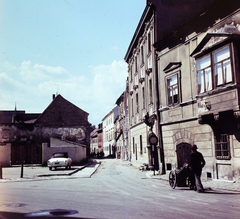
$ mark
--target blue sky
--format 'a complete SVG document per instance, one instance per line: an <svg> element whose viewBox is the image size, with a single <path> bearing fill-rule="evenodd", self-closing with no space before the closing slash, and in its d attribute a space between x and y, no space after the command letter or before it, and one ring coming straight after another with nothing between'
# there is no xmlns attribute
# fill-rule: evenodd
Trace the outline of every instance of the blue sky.
<svg viewBox="0 0 240 219"><path fill-rule="evenodd" d="M124 58L146 4L146 0L0 0L0 110L14 110L16 101L17 110L24 110L28 113L41 113L52 102L52 94L58 93L77 106L89 113L89 121L94 125L98 125L106 114L115 107L115 102L124 90L127 76L127 67Z"/></svg>

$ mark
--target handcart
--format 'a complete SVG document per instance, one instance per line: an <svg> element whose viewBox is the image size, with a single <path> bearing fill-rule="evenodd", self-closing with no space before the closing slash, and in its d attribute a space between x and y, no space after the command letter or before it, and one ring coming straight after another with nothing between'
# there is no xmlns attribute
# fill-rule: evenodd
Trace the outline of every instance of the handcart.
<svg viewBox="0 0 240 219"><path fill-rule="evenodd" d="M169 174L169 182L170 186L174 189L176 187L189 187L190 189L194 189L194 176L192 172L188 166L189 165L185 164L180 169L176 169L172 170L171 171Z"/></svg>

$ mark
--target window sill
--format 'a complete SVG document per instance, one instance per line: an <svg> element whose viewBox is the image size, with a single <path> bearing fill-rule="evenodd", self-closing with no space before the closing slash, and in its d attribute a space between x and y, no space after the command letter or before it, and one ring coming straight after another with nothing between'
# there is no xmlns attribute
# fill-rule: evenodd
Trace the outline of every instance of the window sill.
<svg viewBox="0 0 240 219"><path fill-rule="evenodd" d="M160 112L165 111L176 108L178 108L179 106L183 106L180 104L182 103L168 106L164 106L160 108L159 109ZM190 104L185 104L188 105ZM191 101L192 103L192 100Z"/></svg>
<svg viewBox="0 0 240 219"><path fill-rule="evenodd" d="M199 94L194 97L199 98L211 95L217 94L228 90L237 88L237 84L235 83L233 84L229 84L225 86L219 87L213 90L202 93Z"/></svg>
<svg viewBox="0 0 240 219"><path fill-rule="evenodd" d="M195 99L191 99L193 100L189 100L181 103L178 105L183 106L190 105L195 103L198 101Z"/></svg>
<svg viewBox="0 0 240 219"><path fill-rule="evenodd" d="M217 160L220 161L226 160L227 161L231 160L231 156L229 157L216 157Z"/></svg>

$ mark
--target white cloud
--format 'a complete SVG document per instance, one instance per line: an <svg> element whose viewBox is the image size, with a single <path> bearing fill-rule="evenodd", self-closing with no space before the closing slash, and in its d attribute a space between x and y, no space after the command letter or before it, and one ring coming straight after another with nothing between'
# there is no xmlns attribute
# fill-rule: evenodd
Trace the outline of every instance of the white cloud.
<svg viewBox="0 0 240 219"><path fill-rule="evenodd" d="M52 99L52 94L56 93L57 89L62 96L77 106L89 113L89 121L96 125L101 122L101 120L109 111L115 107L115 103L117 99L125 89L125 85L127 77L127 65L122 61L114 61L108 65L93 66L89 68L89 72L84 75L75 75L71 74L66 70L60 66L54 67L37 64L33 65L30 61L25 61L18 67L9 65L7 70L4 72L0 72L0 110L13 110L14 108L15 102L17 102L18 109L24 110L27 112L31 112L40 113L49 105ZM15 73L11 74L13 70Z"/></svg>
<svg viewBox="0 0 240 219"><path fill-rule="evenodd" d="M23 61L20 68L20 74L23 80L27 82L28 83L33 83L38 81L42 81L51 80L56 76L61 78L62 77L67 75L69 73L65 69L59 66L55 67L48 66L36 64L33 67L31 61Z"/></svg>

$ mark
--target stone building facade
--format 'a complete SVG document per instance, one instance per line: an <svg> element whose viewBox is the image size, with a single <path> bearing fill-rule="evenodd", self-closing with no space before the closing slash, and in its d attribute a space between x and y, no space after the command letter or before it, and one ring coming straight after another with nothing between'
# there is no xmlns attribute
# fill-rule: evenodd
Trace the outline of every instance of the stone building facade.
<svg viewBox="0 0 240 219"><path fill-rule="evenodd" d="M132 162L139 163L145 163L156 167L154 168L159 169L160 153L156 148L153 152L148 139L149 133L152 132L158 135L159 130L157 120L157 108L158 96L156 95L157 91L156 81L155 51L153 44L155 41L155 10L152 4L147 4L127 51L127 52L124 58L128 65L128 107L129 105L128 114L129 123L128 130L129 157ZM152 121L151 128L145 123L146 116Z"/></svg>
<svg viewBox="0 0 240 219"><path fill-rule="evenodd" d="M102 131L103 141L103 151L105 155L105 156L114 155L115 153L115 145L114 128L114 110L111 110L102 120L102 125L103 133Z"/></svg>
<svg viewBox="0 0 240 219"><path fill-rule="evenodd" d="M128 87L120 96L117 100L116 103L119 108L119 115L115 123L115 131L116 147L117 157L125 160L129 160L129 152L130 150L128 142Z"/></svg>
<svg viewBox="0 0 240 219"><path fill-rule="evenodd" d="M169 1L147 0L146 6L126 54L125 59L128 65L128 85L125 92L128 96L128 115L129 121L128 134L129 160L139 165L146 163L153 166L158 160L159 170L162 174L172 169L182 167L183 163L188 162L192 144L196 144L205 157L207 163L203 172L203 178L225 179L232 180L240 176L240 142L239 86L240 82L239 71L239 47L240 25L239 14L240 2L232 0L198 0ZM153 155L149 140L149 131L157 135L158 143Z"/></svg>
<svg viewBox="0 0 240 219"><path fill-rule="evenodd" d="M192 144L196 144L206 160L206 165L203 171L203 177L208 178L232 180L240 176L240 158L239 153L240 149L239 136L240 131L239 118L239 63L240 17L239 2L235 1L230 1L221 0L214 1L203 10L178 27L174 29L155 43L157 58L158 85L160 93L160 103L159 107L160 115L160 121L166 166L167 170L174 168L180 168L184 163L189 161L190 148ZM216 9L221 7L221 11ZM170 22L167 27L171 27ZM174 22L172 26L176 26Z"/></svg>

